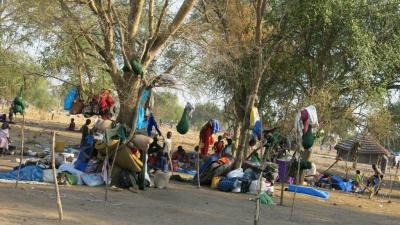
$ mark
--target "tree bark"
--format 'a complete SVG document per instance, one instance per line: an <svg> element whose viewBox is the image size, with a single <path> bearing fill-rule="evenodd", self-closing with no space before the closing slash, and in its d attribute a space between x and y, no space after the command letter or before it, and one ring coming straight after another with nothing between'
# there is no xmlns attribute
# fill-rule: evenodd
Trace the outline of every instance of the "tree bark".
<svg viewBox="0 0 400 225"><path fill-rule="evenodd" d="M239 141L238 141L240 136L240 132L242 120L236 119L236 123L234 128L233 139L234 143L232 147L233 147L232 150L232 156L235 157L237 152L238 146Z"/></svg>

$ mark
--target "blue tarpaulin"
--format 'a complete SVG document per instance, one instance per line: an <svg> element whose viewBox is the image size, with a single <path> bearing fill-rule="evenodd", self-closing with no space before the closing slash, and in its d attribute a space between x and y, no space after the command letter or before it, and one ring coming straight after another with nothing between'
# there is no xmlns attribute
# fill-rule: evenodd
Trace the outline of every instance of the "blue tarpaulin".
<svg viewBox="0 0 400 225"><path fill-rule="evenodd" d="M351 192L352 190L352 181L351 179L347 181L346 181L340 177L336 176L331 176L332 187L336 189L341 190L345 192Z"/></svg>
<svg viewBox="0 0 400 225"><path fill-rule="evenodd" d="M137 129L142 129L147 128L147 120L145 120L145 110L144 105L146 101L149 97L150 95L150 91L146 89L147 90L144 90L141 97L139 102L138 113L137 121L136 126Z"/></svg>
<svg viewBox="0 0 400 225"><path fill-rule="evenodd" d="M21 167L19 180L28 181L35 181L42 182L43 180L43 169L40 167L31 165L29 166ZM18 168L17 166L14 170L4 173L0 173L0 179L16 180L17 178Z"/></svg>
<svg viewBox="0 0 400 225"><path fill-rule="evenodd" d="M72 108L74 100L76 99L78 95L78 91L77 88L73 88L69 90L68 91L68 92L64 99L64 110L70 111Z"/></svg>

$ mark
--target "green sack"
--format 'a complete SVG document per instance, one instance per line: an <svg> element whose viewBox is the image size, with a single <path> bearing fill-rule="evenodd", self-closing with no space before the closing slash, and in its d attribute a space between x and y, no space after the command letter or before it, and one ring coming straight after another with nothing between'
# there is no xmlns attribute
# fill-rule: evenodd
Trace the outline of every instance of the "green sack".
<svg viewBox="0 0 400 225"><path fill-rule="evenodd" d="M141 64L138 59L132 58L130 62L133 72L138 75L143 75L143 69ZM124 72L129 72L129 71L128 67L124 66L123 69Z"/></svg>
<svg viewBox="0 0 400 225"><path fill-rule="evenodd" d="M188 113L185 109L180 120L176 127L178 133L182 134L182 135L187 133L189 130L190 119L189 116L189 111Z"/></svg>
<svg viewBox="0 0 400 225"><path fill-rule="evenodd" d="M300 168L301 170L310 169L312 168L312 164L311 161L303 160L301 160L300 163Z"/></svg>
<svg viewBox="0 0 400 225"><path fill-rule="evenodd" d="M313 146L314 140L315 138L313 133L312 132L312 127L313 126L309 125L309 129L308 130L302 137L302 144L304 149L309 149Z"/></svg>
<svg viewBox="0 0 400 225"><path fill-rule="evenodd" d="M260 163L261 161L259 157L258 153L256 153L251 156L251 161L256 163Z"/></svg>
<svg viewBox="0 0 400 225"><path fill-rule="evenodd" d="M67 175L67 181L69 185L76 185L78 182L78 178L75 176L71 174L67 174L66 177Z"/></svg>
<svg viewBox="0 0 400 225"><path fill-rule="evenodd" d="M275 205L274 201L273 200L269 195L264 192L261 192L259 196L259 197L261 204L270 205ZM248 200L255 201L257 200L254 198Z"/></svg>
<svg viewBox="0 0 400 225"><path fill-rule="evenodd" d="M269 195L264 192L261 192L259 196L261 204L271 205L275 205L274 201L273 200Z"/></svg>
<svg viewBox="0 0 400 225"><path fill-rule="evenodd" d="M58 173L57 178L58 184L65 185L76 185L78 181L77 177L66 171Z"/></svg>
<svg viewBox="0 0 400 225"><path fill-rule="evenodd" d="M13 110L14 114L21 113L19 114L24 114L25 106L25 104L22 98L23 97L18 96L14 99L13 104Z"/></svg>

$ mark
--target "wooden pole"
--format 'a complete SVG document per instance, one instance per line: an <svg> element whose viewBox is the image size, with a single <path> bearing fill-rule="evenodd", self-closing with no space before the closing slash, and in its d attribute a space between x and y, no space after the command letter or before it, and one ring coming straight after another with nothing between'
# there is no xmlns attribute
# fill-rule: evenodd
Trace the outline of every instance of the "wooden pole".
<svg viewBox="0 0 400 225"><path fill-rule="evenodd" d="M389 200L387 201L391 202L391 196L393 188L393 182L396 178L398 174L399 166L400 163L398 163L396 167L396 171L394 177L394 179L391 178L390 187L389 196Z"/></svg>
<svg viewBox="0 0 400 225"><path fill-rule="evenodd" d="M174 175L173 171L173 167L172 160L170 152L167 153L169 162L171 169L171 174Z"/></svg>
<svg viewBox="0 0 400 225"><path fill-rule="evenodd" d="M260 196L261 193L263 172L266 166L267 161L270 157L269 156L269 152L273 150L274 144L268 149L270 150L265 149L264 154L261 155L262 159L261 170L259 177L258 176L257 190L256 205L254 217L254 225L258 225L261 211L260 213L260 207L261 203ZM261 145L261 153L264 146L264 142L263 137L264 139L264 134L262 130L261 135L260 141ZM260 121L261 127L262 129L262 120L260 117Z"/></svg>
<svg viewBox="0 0 400 225"><path fill-rule="evenodd" d="M19 187L18 186L19 181L20 177L20 172L23 159L24 149L24 135L25 119L24 114L22 114L22 120L23 118L21 129L21 146L20 159L17 175L16 183L15 188Z"/></svg>
<svg viewBox="0 0 400 225"><path fill-rule="evenodd" d="M298 143L299 147L299 151L297 150L295 151L299 153L299 155L297 169L296 183L297 184L295 185L299 185L300 181L300 167L301 153L300 153L302 149L302 143L300 141L300 135L297 131L296 134L296 142ZM292 201L291 212L291 219L294 213L294 207L295 201L297 190L297 186L295 188L295 189Z"/></svg>
<svg viewBox="0 0 400 225"><path fill-rule="evenodd" d="M280 178L281 185L281 189L280 202L280 206L283 206L283 201L284 193L284 189L285 185L283 180L281 179Z"/></svg>
<svg viewBox="0 0 400 225"><path fill-rule="evenodd" d="M200 185L201 187L200 182L200 158L199 153L200 155L200 149L198 149L197 152L197 163L196 161L197 166L196 164L197 170L197 188L200 189Z"/></svg>
<svg viewBox="0 0 400 225"><path fill-rule="evenodd" d="M116 149L114 153L113 159L110 171L110 176L111 176L115 163L117 154L120 146L121 141L120 139L117 145Z"/></svg>
<svg viewBox="0 0 400 225"><path fill-rule="evenodd" d="M109 158L108 145L106 148L106 157L104 162L102 163L106 163L106 168L107 172L106 176L107 176L105 179L106 184L105 187L105 194L104 201L107 201L108 199L108 195L109 179L109 170L110 172L108 164L109 162Z"/></svg>
<svg viewBox="0 0 400 225"><path fill-rule="evenodd" d="M56 203L58 207L58 212L60 222L62 219L63 221L63 212L59 189L57 178L57 174L55 162L55 140L56 132L53 131L52 144L52 169L54 182L55 186L56 198Z"/></svg>

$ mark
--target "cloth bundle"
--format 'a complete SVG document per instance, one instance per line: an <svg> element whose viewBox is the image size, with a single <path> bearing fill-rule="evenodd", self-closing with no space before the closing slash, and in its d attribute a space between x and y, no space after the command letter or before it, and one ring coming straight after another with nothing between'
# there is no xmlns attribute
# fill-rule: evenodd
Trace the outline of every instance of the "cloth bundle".
<svg viewBox="0 0 400 225"><path fill-rule="evenodd" d="M194 110L194 107L189 103L187 103L184 110L181 118L179 122L176 127L177 131L181 134L185 134L188 132L190 123L190 119L192 114Z"/></svg>

